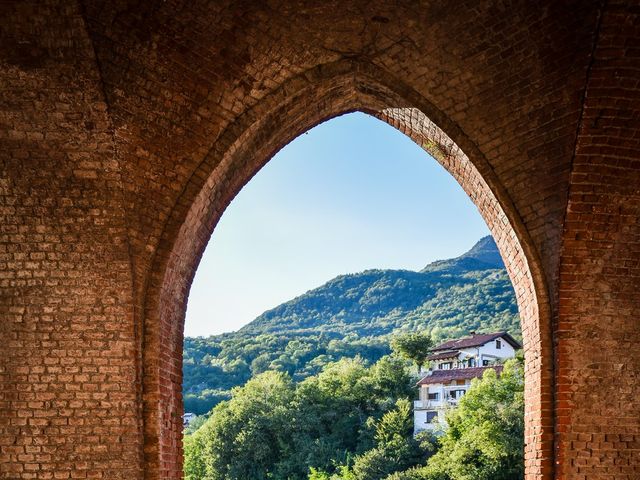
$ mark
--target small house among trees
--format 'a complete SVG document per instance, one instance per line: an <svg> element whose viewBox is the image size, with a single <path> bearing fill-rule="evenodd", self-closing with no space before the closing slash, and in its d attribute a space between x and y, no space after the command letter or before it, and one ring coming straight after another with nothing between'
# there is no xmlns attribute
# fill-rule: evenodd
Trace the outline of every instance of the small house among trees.
<svg viewBox="0 0 640 480"><path fill-rule="evenodd" d="M473 379L482 377L486 369L494 369L499 374L503 367L497 363L502 360L515 357L515 352L522 347L513 337L506 332L495 332L497 333L477 334L446 342L431 349L431 354L425 358L431 365L425 376L418 382L419 392L419 399L414 402L414 433L426 430L433 430L437 424L445 422L444 414L447 408L457 405L459 400L469 388Z"/></svg>

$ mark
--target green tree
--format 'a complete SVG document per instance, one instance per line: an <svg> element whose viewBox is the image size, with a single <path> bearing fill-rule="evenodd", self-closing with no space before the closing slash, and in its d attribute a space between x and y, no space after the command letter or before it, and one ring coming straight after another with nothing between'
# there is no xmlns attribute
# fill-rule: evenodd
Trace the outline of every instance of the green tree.
<svg viewBox="0 0 640 480"><path fill-rule="evenodd" d="M417 439L413 438L413 414L410 402L406 399L399 399L394 409L384 414L382 418L375 424L375 447L356 457L353 466L349 469L345 469L341 478L352 478L356 480L378 480L385 479L391 474L397 471L402 471L423 463L427 457L434 453L436 444L433 437Z"/></svg>
<svg viewBox="0 0 640 480"><path fill-rule="evenodd" d="M422 333L408 333L406 334L398 335L391 338L391 347L394 352L412 362L417 366L418 371L420 371L430 353L433 343L430 335Z"/></svg>
<svg viewBox="0 0 640 480"><path fill-rule="evenodd" d="M258 480L269 478L275 464L282 455L282 447L290 433L289 427L290 421L289 406L295 389L288 375L278 372L267 372L251 380L243 387L235 389L231 400L220 404L215 408L210 418L197 433L205 436L203 455L206 473L202 478L208 480L243 480L249 478ZM187 460L184 466L191 466Z"/></svg>
<svg viewBox="0 0 640 480"><path fill-rule="evenodd" d="M208 437L204 427L193 434L183 436L184 465L184 476L185 480L201 480L206 478L205 449L205 439Z"/></svg>
<svg viewBox="0 0 640 480"><path fill-rule="evenodd" d="M270 364L272 360L270 353L263 353L252 360L251 364L251 371L254 376L262 373L268 370Z"/></svg>
<svg viewBox="0 0 640 480"><path fill-rule="evenodd" d="M331 478L329 474L323 471L313 468L315 467L310 467L309 475L308 476L308 480L331 480Z"/></svg>
<svg viewBox="0 0 640 480"><path fill-rule="evenodd" d="M327 365L320 374L308 378L296 386L287 375L280 372L266 372L249 381L244 387L234 389L231 400L220 403L203 426L185 439L185 476L190 480L201 478L205 480L265 479L284 480L336 474L337 465L353 463L348 459L374 447L377 436L381 438L382 432L400 428L406 432L410 430L405 421L402 427L393 427L394 416L384 416L393 407L397 395L411 393L410 377L403 362L395 358L384 357L370 368L362 358L344 359ZM338 474L343 477L349 473L346 467Z"/></svg>

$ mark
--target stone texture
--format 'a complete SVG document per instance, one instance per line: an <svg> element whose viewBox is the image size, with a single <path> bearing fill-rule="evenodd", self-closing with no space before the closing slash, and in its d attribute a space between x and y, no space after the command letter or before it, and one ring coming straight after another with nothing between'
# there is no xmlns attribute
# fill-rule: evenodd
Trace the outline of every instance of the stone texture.
<svg viewBox="0 0 640 480"><path fill-rule="evenodd" d="M330 1L211 2L170 0L65 2L52 0L0 3L0 276L0 479L100 478L180 478L181 376L182 332L187 293L200 256L219 217L238 190L287 142L318 123L351 110L362 110L398 128L433 155L455 177L477 205L497 241L515 286L522 317L527 365L527 479L631 479L640 478L640 321L640 92L640 10L634 1L531 2L468 0L438 2Z"/></svg>

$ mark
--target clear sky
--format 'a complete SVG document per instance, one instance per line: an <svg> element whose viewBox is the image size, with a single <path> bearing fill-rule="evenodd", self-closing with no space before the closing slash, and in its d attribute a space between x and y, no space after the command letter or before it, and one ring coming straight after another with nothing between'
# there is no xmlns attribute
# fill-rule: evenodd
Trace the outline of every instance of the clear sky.
<svg viewBox="0 0 640 480"><path fill-rule="evenodd" d="M205 251L190 292L185 329L186 336L205 336L236 330L263 312L322 284L339 274L353 273L372 268L385 268L418 270L433 260L454 257L464 252L489 231L476 208L457 183L440 165L407 137L385 123L363 113L351 113L323 123L297 138L283 149L244 187L224 213Z"/></svg>

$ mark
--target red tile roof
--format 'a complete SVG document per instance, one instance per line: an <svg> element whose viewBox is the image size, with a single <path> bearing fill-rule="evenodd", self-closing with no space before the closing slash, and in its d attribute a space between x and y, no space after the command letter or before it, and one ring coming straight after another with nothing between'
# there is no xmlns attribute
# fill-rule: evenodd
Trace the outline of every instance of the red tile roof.
<svg viewBox="0 0 640 480"><path fill-rule="evenodd" d="M514 348L519 349L523 347L507 332L494 332L496 333L480 334L475 334L471 336L452 340L439 345L432 349L433 353L445 350L456 350L460 349L480 346L499 338L502 338Z"/></svg>
<svg viewBox="0 0 640 480"><path fill-rule="evenodd" d="M426 358L427 360L432 361L450 358L456 357L460 352L458 351L447 351L439 353L438 353L431 355Z"/></svg>
<svg viewBox="0 0 640 480"><path fill-rule="evenodd" d="M499 375L502 371L503 367L502 365L493 366L470 368L462 368L446 370L434 370L431 374L426 376L419 381L416 385L423 385L445 383L455 380L464 380L483 377L482 376L487 369L494 369Z"/></svg>

